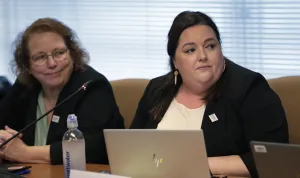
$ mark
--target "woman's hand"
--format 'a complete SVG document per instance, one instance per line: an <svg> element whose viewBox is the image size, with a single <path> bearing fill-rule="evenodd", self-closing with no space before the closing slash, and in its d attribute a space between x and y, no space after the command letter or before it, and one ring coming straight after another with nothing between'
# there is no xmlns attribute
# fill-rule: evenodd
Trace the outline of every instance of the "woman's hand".
<svg viewBox="0 0 300 178"><path fill-rule="evenodd" d="M208 158L209 167L213 175L222 175L240 177L249 177L250 175L247 168L240 157L237 155L233 155L229 156L211 157Z"/></svg>
<svg viewBox="0 0 300 178"><path fill-rule="evenodd" d="M2 154L2 158L13 162L32 163L50 163L50 147L49 145L41 146L28 146L21 140L22 134L20 134L20 135L12 140L4 147L0 151L0 160ZM3 136L4 140L11 138L14 135L18 132L12 129L7 126L5 126L5 130L0 130L0 137Z"/></svg>
<svg viewBox="0 0 300 178"><path fill-rule="evenodd" d="M5 141L9 139L14 135L17 134L17 131L16 131L12 129L7 126L6 125L4 129L6 130L0 130L0 144L1 144ZM18 137L21 138L22 138L22 134L19 134ZM4 145L3 149L5 147Z"/></svg>
<svg viewBox="0 0 300 178"><path fill-rule="evenodd" d="M6 125L4 129L6 130L0 130L0 144L1 144L5 141L11 138L16 132L15 130L11 129L7 126ZM3 152L6 145L2 147L0 151L0 161L1 163L4 157L4 152ZM19 135L20 137L22 136L20 135Z"/></svg>
<svg viewBox="0 0 300 178"><path fill-rule="evenodd" d="M6 131L11 134L14 135L18 133L18 132L12 129L7 126L5 126L5 131ZM19 134L18 137L21 138L22 138L22 134Z"/></svg>
<svg viewBox="0 0 300 178"><path fill-rule="evenodd" d="M10 161L17 162L26 162L26 161L28 158L28 147L20 138L22 137L21 133L20 135L12 140L6 145L3 147L1 151L2 153L2 158L3 158ZM7 126L5 126L5 130L0 130L0 134L1 140L2 142L8 139L17 133L18 132L12 129ZM1 153L0 154L1 157Z"/></svg>

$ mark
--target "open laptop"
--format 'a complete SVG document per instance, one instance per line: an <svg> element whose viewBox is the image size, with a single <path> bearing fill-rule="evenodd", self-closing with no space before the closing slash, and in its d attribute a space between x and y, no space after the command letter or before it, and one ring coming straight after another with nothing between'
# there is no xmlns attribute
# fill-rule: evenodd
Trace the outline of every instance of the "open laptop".
<svg viewBox="0 0 300 178"><path fill-rule="evenodd" d="M113 129L111 130L104 130L104 133L111 173L115 175L119 175L134 178L184 178L209 178L211 177L208 164L204 139L202 130L177 130L131 129Z"/></svg>
<svg viewBox="0 0 300 178"><path fill-rule="evenodd" d="M262 178L300 178L300 145L287 144L279 143L257 142L251 142L251 147L255 162L259 177Z"/></svg>

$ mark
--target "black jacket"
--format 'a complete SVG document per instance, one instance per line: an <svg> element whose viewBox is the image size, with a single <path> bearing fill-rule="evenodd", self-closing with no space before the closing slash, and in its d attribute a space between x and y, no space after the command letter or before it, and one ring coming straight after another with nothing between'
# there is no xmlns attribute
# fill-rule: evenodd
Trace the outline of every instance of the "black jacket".
<svg viewBox="0 0 300 178"><path fill-rule="evenodd" d="M270 88L266 80L261 74L253 72L238 65L227 59L226 64L226 69L222 75L222 79L219 87L220 94L218 98L215 102L208 102L205 111L201 128L203 129L208 157L218 156L239 155L248 169L252 177L258 177L249 144L250 141L266 141L287 143L289 141L288 134L288 126L284 110L280 100L276 93ZM150 81L139 103L137 111L131 126L132 129L143 128L157 128L158 122L153 119L153 114L150 112L159 95L161 85L166 81L167 76L161 76ZM162 118L171 103L167 103L165 108L158 114ZM216 114L218 121L212 122L209 117L210 114Z"/></svg>
<svg viewBox="0 0 300 178"><path fill-rule="evenodd" d="M94 81L88 89L77 94L68 101L56 109L54 111L53 115L60 116L59 123L53 122L50 123L46 144L50 146L50 156L52 164L62 164L62 139L64 134L67 130L67 116L70 114L76 114L78 118L78 129L81 130L85 138L86 148L86 159L87 163L93 163L108 164L108 161L103 132L103 129L114 128L124 128L124 122L122 117L116 104L111 86L107 79L104 76L88 66L84 72L74 71L66 85L64 87L59 96L57 103L62 101L82 86L82 84L89 80L93 80ZM17 80L12 87L10 91L0 103L0 128L3 129L5 125L8 125L9 127L18 131L28 124L36 119L36 115L38 96L41 89L40 87L30 89L23 85ZM35 126L32 126L24 133L22 139L28 145L34 145Z"/></svg>

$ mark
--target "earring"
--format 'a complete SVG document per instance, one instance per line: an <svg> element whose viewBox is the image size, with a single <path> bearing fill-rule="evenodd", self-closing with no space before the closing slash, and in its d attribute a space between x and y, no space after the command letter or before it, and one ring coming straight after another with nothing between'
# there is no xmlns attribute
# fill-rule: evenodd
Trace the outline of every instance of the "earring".
<svg viewBox="0 0 300 178"><path fill-rule="evenodd" d="M174 71L174 83L176 86L177 82L177 77L179 73L177 69Z"/></svg>

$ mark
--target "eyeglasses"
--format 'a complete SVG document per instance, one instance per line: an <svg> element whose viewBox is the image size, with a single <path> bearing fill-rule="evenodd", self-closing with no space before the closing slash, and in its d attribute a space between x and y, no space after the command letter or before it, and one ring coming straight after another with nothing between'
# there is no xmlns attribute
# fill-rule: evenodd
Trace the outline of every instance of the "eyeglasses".
<svg viewBox="0 0 300 178"><path fill-rule="evenodd" d="M42 66L46 64L46 63L49 58L49 56L53 56L51 57L57 62L58 62L62 61L66 59L66 56L68 49L64 49L66 48L62 49L57 49L52 52L53 53L49 55L44 52L42 52L31 57L31 59L34 65L38 66Z"/></svg>

